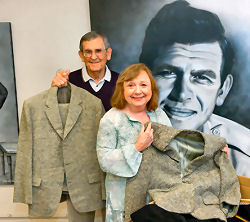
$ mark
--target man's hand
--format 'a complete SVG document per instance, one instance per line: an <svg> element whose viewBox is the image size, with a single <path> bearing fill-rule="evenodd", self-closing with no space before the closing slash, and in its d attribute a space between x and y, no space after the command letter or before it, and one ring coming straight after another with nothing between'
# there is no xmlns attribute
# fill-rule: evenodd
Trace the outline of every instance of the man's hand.
<svg viewBox="0 0 250 222"><path fill-rule="evenodd" d="M53 80L51 86L56 86L60 88L61 87L67 86L68 77L70 72L70 70L58 70L56 75Z"/></svg>

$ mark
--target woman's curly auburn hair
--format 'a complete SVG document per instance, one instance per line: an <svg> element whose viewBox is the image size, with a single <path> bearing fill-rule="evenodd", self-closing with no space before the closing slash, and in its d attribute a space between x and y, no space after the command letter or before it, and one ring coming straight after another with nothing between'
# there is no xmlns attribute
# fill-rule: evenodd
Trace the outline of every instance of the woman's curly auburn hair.
<svg viewBox="0 0 250 222"><path fill-rule="evenodd" d="M152 96L148 103L147 104L147 110L149 111L156 110L158 106L158 101L159 91L155 80L154 79L150 70L145 64L141 63L136 63L138 64L133 64L129 66L120 74L116 83L116 87L113 95L111 99L111 106L117 108L117 109L121 109L125 108L127 102L126 101L124 97L124 82L130 81L137 77L140 73L140 71L145 71L147 74L150 80L151 84Z"/></svg>

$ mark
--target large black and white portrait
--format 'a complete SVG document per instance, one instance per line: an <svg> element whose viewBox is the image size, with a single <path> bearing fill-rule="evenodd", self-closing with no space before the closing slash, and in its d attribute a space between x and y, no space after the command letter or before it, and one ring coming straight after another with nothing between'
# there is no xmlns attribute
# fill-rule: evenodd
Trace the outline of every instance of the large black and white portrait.
<svg viewBox="0 0 250 222"><path fill-rule="evenodd" d="M250 120L249 116L250 108L250 97L249 93L250 87L248 80L250 76L250 57L249 53L250 47L250 14L248 10L250 6L250 2L246 0L232 1L223 0L219 1L213 0L202 1L192 0L187 1L181 0L174 1L166 0L158 0L154 1L148 0L90 0L91 28L104 34L109 38L113 52L111 61L109 65L112 70L119 72L132 63L143 62L151 69L160 89L159 106L166 112L174 128L191 129L196 129L206 133L212 134L226 138L228 144L230 148L230 158L236 170L237 174L250 177Z"/></svg>
<svg viewBox="0 0 250 222"><path fill-rule="evenodd" d="M18 127L17 106L16 91L14 69L14 65L12 45L11 28L11 24L7 22L1 22L0 25L0 184L6 184L13 183L14 175L15 153L16 153L18 134Z"/></svg>

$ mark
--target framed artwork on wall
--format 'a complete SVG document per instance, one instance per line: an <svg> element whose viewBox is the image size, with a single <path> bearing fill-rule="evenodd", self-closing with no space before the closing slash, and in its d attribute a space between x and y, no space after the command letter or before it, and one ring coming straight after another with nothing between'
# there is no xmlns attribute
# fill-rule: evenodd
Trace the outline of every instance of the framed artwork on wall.
<svg viewBox="0 0 250 222"><path fill-rule="evenodd" d="M247 9L250 7L250 2L246 0L234 1L220 0L222 1L210 0L205 1L199 0L158 0L154 1L148 0L90 0L91 29L102 33L107 36L110 41L113 52L109 65L112 70L120 72L130 64L142 62L149 66L158 84L160 93L159 98L159 105L169 117L174 128L194 129L226 138L230 151L230 158L236 170L237 174L250 177L250 120L249 116L250 108L250 98L249 94L250 86L247 80L250 78L250 33L249 29L250 23L250 15Z"/></svg>
<svg viewBox="0 0 250 222"><path fill-rule="evenodd" d="M11 23L7 22L0 22L0 130L0 184L11 184L13 183L15 159L15 155L17 147L18 131L18 119L17 100L15 78L14 61L12 44Z"/></svg>

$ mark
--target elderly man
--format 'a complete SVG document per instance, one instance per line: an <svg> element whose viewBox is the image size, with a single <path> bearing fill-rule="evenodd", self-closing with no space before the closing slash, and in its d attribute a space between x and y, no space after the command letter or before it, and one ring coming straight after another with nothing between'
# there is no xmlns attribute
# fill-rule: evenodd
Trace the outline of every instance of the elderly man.
<svg viewBox="0 0 250 222"><path fill-rule="evenodd" d="M63 71L59 71L55 77L52 82L52 86L62 87L67 85L67 81L77 86L86 90L101 100L106 112L111 108L110 101L113 94L118 76L118 73L110 70L109 69L106 64L111 58L112 50L108 41L107 37L95 31L91 31L82 36L80 41L78 53L84 65L82 69L79 69L70 73L69 70ZM87 218L93 218L94 212L84 213L75 211L73 206L69 201L68 205L69 217L71 221L87 221ZM103 217L104 219L104 211L102 211Z"/></svg>
<svg viewBox="0 0 250 222"><path fill-rule="evenodd" d="M3 86L1 82L0 83L0 109L1 109L7 97L8 93L7 89Z"/></svg>
<svg viewBox="0 0 250 222"><path fill-rule="evenodd" d="M233 84L233 76L231 71L234 60L234 52L232 47L225 35L224 29L217 15L207 11L191 7L186 1L179 0L164 6L151 21L147 28L140 57L140 61L146 64L152 69L159 86L160 94L159 101L161 108L163 108L171 120L173 127L181 129L196 129L206 133L213 134L226 138L227 142L232 149L230 151L230 157L236 170L237 174L250 177L250 172L248 169L250 166L250 130L239 124L223 117L213 114L215 106L221 106L226 98Z"/></svg>
<svg viewBox="0 0 250 222"><path fill-rule="evenodd" d="M107 37L95 31L91 31L82 36L79 46L79 51L78 53L81 59L84 64L83 68L70 73L69 74L69 70L63 71L59 71L56 76L52 82L52 86L57 86L59 87L66 86L68 80L75 85L84 89L88 91L92 94L101 99L105 109L107 111L111 108L110 104L110 100L113 94L116 83L119 74L109 69L106 64L111 58L112 50L108 41Z"/></svg>

